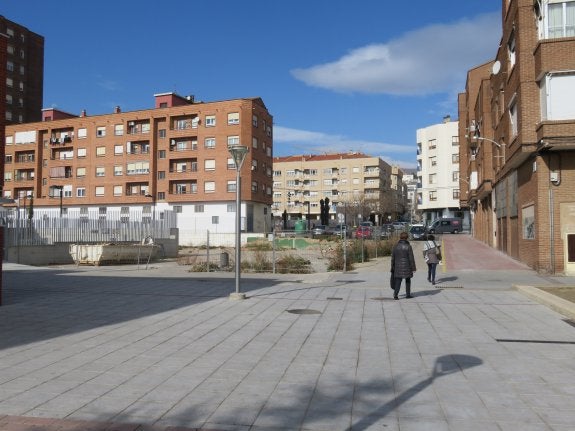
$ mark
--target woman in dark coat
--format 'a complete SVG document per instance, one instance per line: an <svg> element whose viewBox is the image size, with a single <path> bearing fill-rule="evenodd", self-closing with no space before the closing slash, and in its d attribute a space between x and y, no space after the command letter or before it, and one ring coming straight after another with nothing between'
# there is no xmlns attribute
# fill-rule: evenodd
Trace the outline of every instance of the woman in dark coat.
<svg viewBox="0 0 575 431"><path fill-rule="evenodd" d="M407 240L408 235L405 231L400 234L400 239L396 245L392 248L391 263L391 272L393 273L394 283L394 299L399 299L398 296L401 286L402 279L406 279L406 298L412 298L411 293L411 279L416 270L416 266L412 247Z"/></svg>

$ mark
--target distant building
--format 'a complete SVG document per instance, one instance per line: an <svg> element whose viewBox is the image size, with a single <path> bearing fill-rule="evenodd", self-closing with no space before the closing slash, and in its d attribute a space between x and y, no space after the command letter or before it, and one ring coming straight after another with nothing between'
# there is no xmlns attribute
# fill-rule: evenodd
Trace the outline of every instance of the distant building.
<svg viewBox="0 0 575 431"><path fill-rule="evenodd" d="M502 4L502 39L500 45L493 47L496 54L494 60L469 71L465 92L459 95L459 112L462 167L461 186L467 187L464 205L468 205L473 215L473 236L544 273L575 275L575 132L575 23L575 0L504 0Z"/></svg>
<svg viewBox="0 0 575 431"><path fill-rule="evenodd" d="M13 124L40 121L43 102L44 56L44 38L39 35L16 23L11 21L0 15L0 34L7 36L6 45L2 47L2 55L6 56L1 64L6 66L3 71L6 75L0 83L6 95L0 101L5 106L5 113L1 116L9 124Z"/></svg>
<svg viewBox="0 0 575 431"><path fill-rule="evenodd" d="M59 209L60 199L53 199L62 195L64 217L69 208L96 212L103 218L110 207L116 207L128 213L131 206L149 210L172 210L178 213L178 226L185 243L185 233L235 232L236 168L228 150L229 145L242 145L250 147L242 171L242 230L249 232L265 232L271 229L273 135L271 116L261 98L250 98L211 102L194 102L193 97L183 97L173 93L155 94L155 109L124 112L118 107L110 114L90 116L84 111L79 117L53 108L42 110L44 121L8 126L5 132L5 186L2 196L19 200L33 195L35 207Z"/></svg>
<svg viewBox="0 0 575 431"><path fill-rule="evenodd" d="M295 220L310 220L310 225L320 223L320 200L329 199L330 206L329 219L332 224L345 223L351 226L361 221L370 220L376 224L380 224L390 218L396 218L401 207L396 200L396 194L392 192L392 167L378 157L373 157L360 153L353 152L321 155L298 155L274 158L273 171L273 213L276 221L282 219L284 212L290 227Z"/></svg>
<svg viewBox="0 0 575 431"><path fill-rule="evenodd" d="M404 173L403 178L403 182L405 186L406 190L406 205L408 217L409 221L413 223L420 221L417 204L417 194L418 182L417 171L414 169L403 169Z"/></svg>
<svg viewBox="0 0 575 431"><path fill-rule="evenodd" d="M436 218L455 217L464 217L464 228L469 226L468 213L460 207L459 164L459 144L458 121L452 121L447 115L441 123L417 130L417 174L418 178L417 201L417 207L421 214L422 222L430 225Z"/></svg>

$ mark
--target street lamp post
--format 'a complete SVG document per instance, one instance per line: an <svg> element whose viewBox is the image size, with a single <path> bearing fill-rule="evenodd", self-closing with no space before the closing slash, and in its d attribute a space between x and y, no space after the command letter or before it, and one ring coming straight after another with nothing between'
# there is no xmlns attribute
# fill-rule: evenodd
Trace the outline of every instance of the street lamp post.
<svg viewBox="0 0 575 431"><path fill-rule="evenodd" d="M60 201L59 210L60 217L62 217L63 213L63 190L64 186L60 185L57 185L53 186L54 191L55 190L59 190L59 197Z"/></svg>
<svg viewBox="0 0 575 431"><path fill-rule="evenodd" d="M235 239L235 293L230 294L230 299L245 299L245 294L241 293L240 286L241 262L241 183L240 172L249 148L245 146L237 145L228 146L228 150L234 161L236 169L236 216Z"/></svg>

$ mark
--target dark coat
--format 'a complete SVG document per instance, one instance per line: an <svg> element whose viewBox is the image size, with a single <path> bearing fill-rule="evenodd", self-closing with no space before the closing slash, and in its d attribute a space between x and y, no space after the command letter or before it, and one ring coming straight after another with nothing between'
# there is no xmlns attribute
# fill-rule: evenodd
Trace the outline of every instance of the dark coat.
<svg viewBox="0 0 575 431"><path fill-rule="evenodd" d="M394 278L411 278L416 270L416 266L412 247L407 240L399 240L397 244L393 248L391 258L391 270L394 274Z"/></svg>

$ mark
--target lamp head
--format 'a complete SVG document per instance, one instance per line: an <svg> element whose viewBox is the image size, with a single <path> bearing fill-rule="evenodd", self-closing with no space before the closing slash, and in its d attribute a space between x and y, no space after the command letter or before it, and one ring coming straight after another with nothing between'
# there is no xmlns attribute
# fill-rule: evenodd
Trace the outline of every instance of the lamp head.
<svg viewBox="0 0 575 431"><path fill-rule="evenodd" d="M241 169L242 165L249 150L249 148L245 146L237 145L230 145L229 147L228 145L228 150L234 161L236 166L236 169Z"/></svg>

